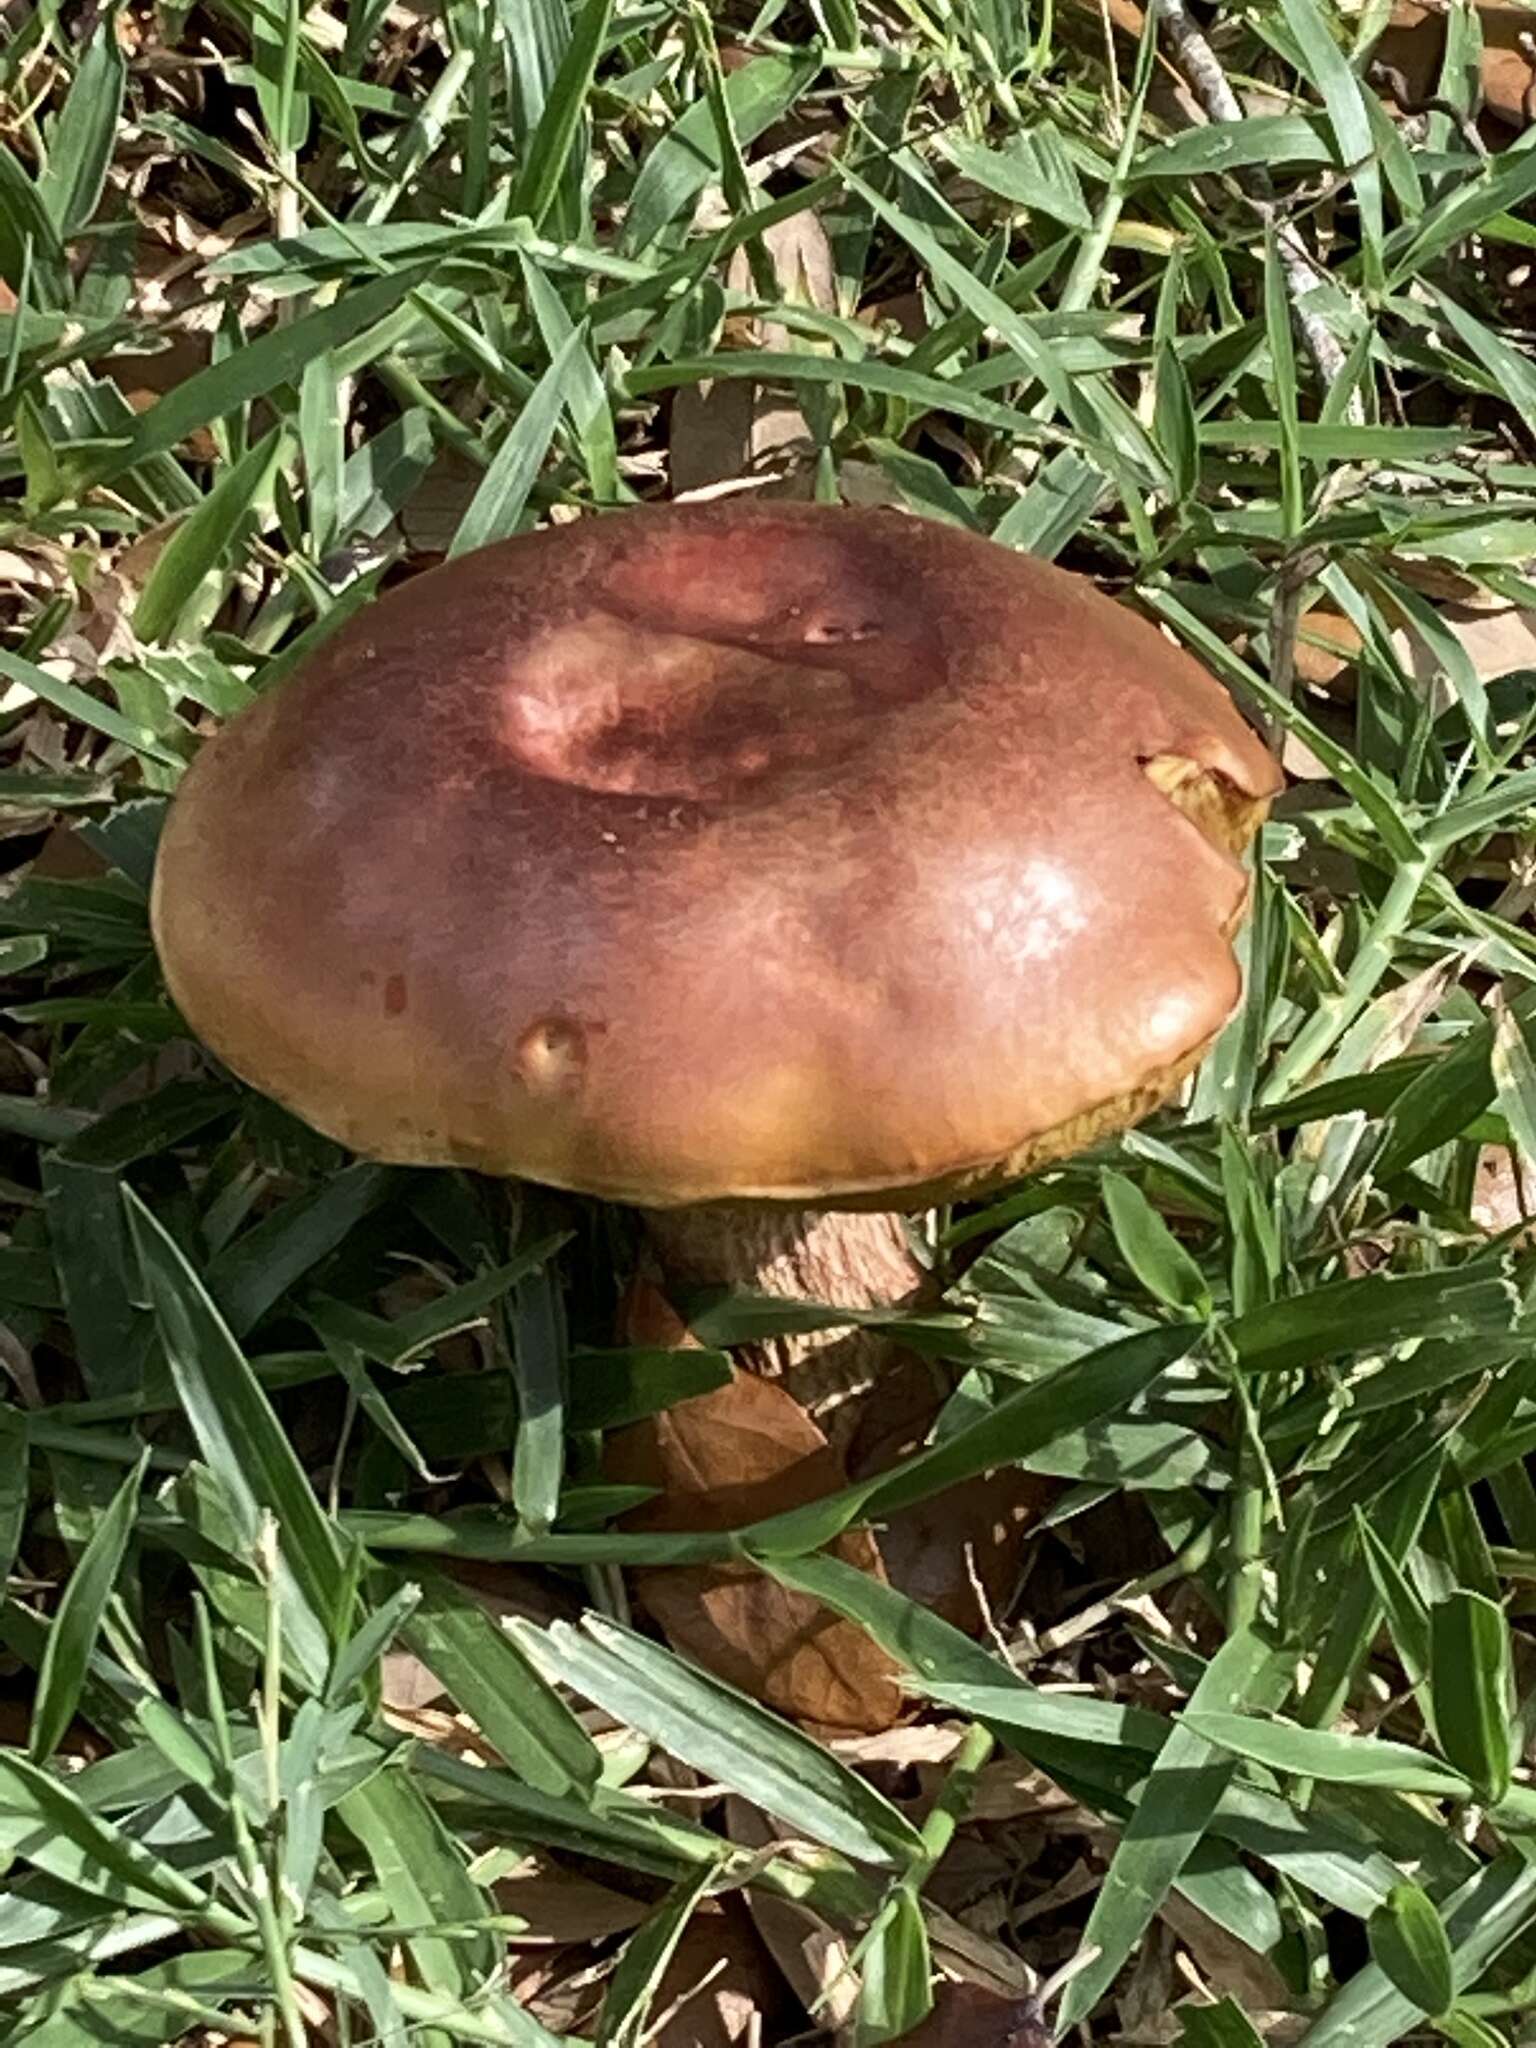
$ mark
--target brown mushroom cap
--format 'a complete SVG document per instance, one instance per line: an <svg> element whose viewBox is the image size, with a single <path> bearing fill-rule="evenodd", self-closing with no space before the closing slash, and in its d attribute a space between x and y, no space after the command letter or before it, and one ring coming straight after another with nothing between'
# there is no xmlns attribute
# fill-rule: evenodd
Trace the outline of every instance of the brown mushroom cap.
<svg viewBox="0 0 1536 2048"><path fill-rule="evenodd" d="M728 502L599 517L469 554L396 590L354 617L295 674L204 748L172 805L155 876L154 929L172 994L193 1027L234 1071L357 1152L397 1163L454 1163L657 1207L736 1196L849 1205L979 1185L1064 1152L1162 1101L1222 1027L1240 992L1229 939L1246 899L1237 858L1279 780L1272 760L1215 682L1153 627L1070 574L961 532L894 513Z"/></svg>

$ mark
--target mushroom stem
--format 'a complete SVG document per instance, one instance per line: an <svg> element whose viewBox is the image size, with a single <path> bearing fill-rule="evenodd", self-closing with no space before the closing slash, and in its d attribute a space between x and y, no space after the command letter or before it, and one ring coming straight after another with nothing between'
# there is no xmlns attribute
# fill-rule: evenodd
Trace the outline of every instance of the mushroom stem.
<svg viewBox="0 0 1536 2048"><path fill-rule="evenodd" d="M753 1202L726 1202L642 1213L664 1287L672 1295L716 1286L786 1301L806 1301L853 1309L906 1309L920 1304L932 1290L932 1278L910 1248L903 1216L889 1212L839 1212L777 1207ZM883 1331L846 1327L773 1336L741 1348L740 1362L766 1377L779 1378L834 1442L846 1441L880 1372L898 1348Z"/></svg>

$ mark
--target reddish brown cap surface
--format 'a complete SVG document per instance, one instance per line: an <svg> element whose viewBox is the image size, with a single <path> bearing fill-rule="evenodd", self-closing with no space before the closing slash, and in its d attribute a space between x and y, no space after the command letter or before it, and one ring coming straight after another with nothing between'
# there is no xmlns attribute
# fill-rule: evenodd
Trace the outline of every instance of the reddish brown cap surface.
<svg viewBox="0 0 1536 2048"><path fill-rule="evenodd" d="M1277 769L1214 680L1149 625L1069 574L954 530L896 514L730 502L610 515L481 550L412 581L355 616L297 673L205 747L172 806L155 879L154 928L172 993L192 1025L235 1071L356 1151L400 1163L455 1163L656 1206L730 1196L836 1201L977 1183L1058 1153L1164 1098L1232 1011L1240 986L1228 939L1246 898L1234 856L1278 783Z"/></svg>

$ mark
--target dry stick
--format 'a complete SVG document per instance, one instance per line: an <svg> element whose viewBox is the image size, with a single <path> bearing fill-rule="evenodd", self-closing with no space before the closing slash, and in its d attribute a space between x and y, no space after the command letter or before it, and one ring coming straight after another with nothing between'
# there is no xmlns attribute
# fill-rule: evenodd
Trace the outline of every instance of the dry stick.
<svg viewBox="0 0 1536 2048"><path fill-rule="evenodd" d="M1280 217L1272 181L1262 164L1233 172L1262 218L1273 226L1299 334L1326 387L1336 384L1344 370L1346 358L1343 346L1322 317L1304 307L1304 296L1326 278L1295 226ZM1214 51L1182 0L1164 0L1158 13L1175 61L1211 122L1234 123L1244 119L1243 109ZM1348 416L1353 423L1363 423L1364 410L1357 393L1350 399Z"/></svg>
<svg viewBox="0 0 1536 2048"><path fill-rule="evenodd" d="M1268 171L1259 165L1233 171L1255 209L1273 230L1298 333L1326 388L1337 384L1345 369L1346 351L1325 320L1305 306L1305 296L1326 278L1295 225L1283 218ZM1159 15L1176 63L1211 122L1232 123L1244 119L1243 110L1215 52L1181 0L1163 0ZM1272 688L1287 701L1294 691L1296 646L1303 590L1320 565L1315 550L1307 549L1282 565L1271 602L1270 661ZM1358 390L1349 396L1345 417L1353 424L1363 424L1366 412ZM1280 737L1276 723L1266 720L1266 729L1272 744Z"/></svg>

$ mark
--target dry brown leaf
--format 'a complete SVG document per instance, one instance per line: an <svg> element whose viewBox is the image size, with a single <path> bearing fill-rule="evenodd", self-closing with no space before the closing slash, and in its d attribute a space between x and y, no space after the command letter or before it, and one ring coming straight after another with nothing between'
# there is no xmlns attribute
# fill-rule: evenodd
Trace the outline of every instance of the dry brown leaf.
<svg viewBox="0 0 1536 2048"><path fill-rule="evenodd" d="M1012 1922L1015 1931L1033 1921L1057 1912L1081 1898L1090 1896L1097 1891L1102 1880L1102 1872L1091 1865L1087 1859L1080 1857L1055 1883L1014 1907Z"/></svg>
<svg viewBox="0 0 1536 2048"><path fill-rule="evenodd" d="M806 1905L754 1888L747 1895L747 1905L757 1930L777 1966L803 2008L822 2026L837 2030L850 2020L858 2002L858 1975L851 1969L851 1944L843 1934ZM777 1831L761 1811L736 1795L729 1795L724 1806L727 1838L749 1849L762 1850L779 1839Z"/></svg>
<svg viewBox="0 0 1536 2048"><path fill-rule="evenodd" d="M637 1595L675 1648L729 1683L786 1716L821 1729L870 1728L887 1725L902 1709L898 1668L854 1625L831 1615L807 1596L785 1589L748 1566L723 1565L637 1572ZM858 1542L845 1539L836 1547L845 1560L866 1571L874 1568L873 1544L860 1556Z"/></svg>
<svg viewBox="0 0 1536 2048"><path fill-rule="evenodd" d="M989 1632L1010 1605L1018 1584L1027 1534L1062 1490L1061 1482L1007 1466L886 1517L877 1533L878 1548L890 1584L952 1625L977 1636ZM850 1476L860 1479L882 1472L923 1445L948 1389L931 1365L912 1354L898 1354L881 1379L878 1401L871 1402L847 1449Z"/></svg>
<svg viewBox="0 0 1536 2048"><path fill-rule="evenodd" d="M1455 634L1480 679L1487 682L1536 665L1536 610L1509 605L1473 607L1449 602L1440 607L1441 622ZM1394 646L1412 675L1427 686L1436 683L1444 674L1437 659L1417 634L1404 631L1394 636Z"/></svg>
<svg viewBox="0 0 1536 2048"><path fill-rule="evenodd" d="M1536 61L1532 54L1532 38L1536 31L1536 14L1527 6L1475 0L1482 36L1481 90L1485 109L1500 123L1519 130L1529 126L1536 117ZM1444 1L1401 0L1373 51L1374 62L1398 75L1406 89L1399 102L1404 111L1414 111L1436 92L1444 53L1448 9Z"/></svg>
<svg viewBox="0 0 1536 2048"><path fill-rule="evenodd" d="M1362 636L1352 621L1332 607L1320 606L1305 612L1298 622L1295 667L1298 680L1315 688L1326 689L1346 671L1351 669L1362 644Z"/></svg>
<svg viewBox="0 0 1536 2048"><path fill-rule="evenodd" d="M1274 1965L1241 1942L1175 1892L1169 1892L1159 1909L1159 1916L1187 1948L1205 1984L1219 1994L1232 1997L1245 2012L1282 2009L1291 2001L1288 1986Z"/></svg>
<svg viewBox="0 0 1536 2048"><path fill-rule="evenodd" d="M1023 1999L1032 1977L1018 1954L979 1929L954 1916L940 1902L925 1896L925 1913L935 1962L947 1975L980 1986L1015 2001Z"/></svg>
<svg viewBox="0 0 1536 2048"><path fill-rule="evenodd" d="M1034 1999L1003 1994L971 1982L944 1982L935 1987L934 2008L927 2019L902 2038L903 2048L1048 2048L1052 2036Z"/></svg>
<svg viewBox="0 0 1536 2048"><path fill-rule="evenodd" d="M974 1783L968 1819L997 1822L1044 1815L1058 1815L1076 1810L1076 1802L1049 1778L1015 1758L1003 1757L985 1766Z"/></svg>
<svg viewBox="0 0 1536 2048"><path fill-rule="evenodd" d="M68 822L53 826L32 862L29 871L32 877L75 880L99 878L108 872L109 864L105 857Z"/></svg>
<svg viewBox="0 0 1536 2048"><path fill-rule="evenodd" d="M1330 605L1320 605L1303 612L1297 622L1294 663L1297 681L1318 690L1343 694L1353 687L1354 663L1362 644L1360 632L1346 616ZM1232 645L1239 654L1247 654L1251 645L1251 635L1245 629L1232 636Z"/></svg>
<svg viewBox="0 0 1536 2048"><path fill-rule="evenodd" d="M380 1697L382 1708L411 1712L430 1706L443 1695L444 1687L421 1660L408 1650L391 1650L380 1661Z"/></svg>
<svg viewBox="0 0 1536 2048"><path fill-rule="evenodd" d="M928 321L923 297L918 291L908 291L890 297L872 301L859 309L855 317L862 323L880 330L891 330L901 338L913 343L920 342L928 331Z"/></svg>
<svg viewBox="0 0 1536 2048"><path fill-rule="evenodd" d="M419 1742L468 1762L496 1765L504 1760L466 1717L441 1708L386 1705L383 1709L383 1718L389 1726Z"/></svg>
<svg viewBox="0 0 1536 2048"><path fill-rule="evenodd" d="M902 1709L899 1667L858 1628L747 1565L639 1569L632 1575L638 1596L675 1646L727 1681L785 1714L832 1728L874 1731L891 1725ZM843 1485L846 1475L819 1428L780 1384L738 1371L731 1382L612 1436L606 1466L616 1482L654 1487L659 1495L629 1518L630 1526L673 1531L727 1529L816 1500ZM834 1545L835 1554L860 1569L879 1574L879 1556L867 1531L848 1531Z"/></svg>
<svg viewBox="0 0 1536 2048"><path fill-rule="evenodd" d="M679 388L670 408L668 439L669 472L674 500L694 500L723 495L734 489L761 488L776 496L810 497L812 443L801 411L745 379L725 378Z"/></svg>
<svg viewBox="0 0 1536 2048"><path fill-rule="evenodd" d="M775 2037L769 2025L790 2002L786 1986L745 1905L739 1898L726 1898L700 1909L686 1928L664 1974L651 2007L649 2040L658 2048L732 2048L753 2038L755 2025L761 2024L763 2038Z"/></svg>
<svg viewBox="0 0 1536 2048"><path fill-rule="evenodd" d="M833 313L838 310L836 267L829 240L815 212L808 208L767 227L760 238L784 303ZM735 316L725 323L728 342L780 352L792 345L789 330L780 322ZM745 246L734 251L727 268L727 289L747 293L755 291L754 272Z"/></svg>
<svg viewBox="0 0 1536 2048"><path fill-rule="evenodd" d="M574 2034L584 2041L589 2039L619 1952L612 1944L602 1955L595 1955L592 1945L584 1941L557 1947L509 1948L506 1960L507 1988L516 2001L553 2034L562 2037Z"/></svg>
<svg viewBox="0 0 1536 2048"><path fill-rule="evenodd" d="M422 555L445 555L485 473L455 449L440 450L411 494L402 505L396 522L410 549Z"/></svg>
<svg viewBox="0 0 1536 2048"><path fill-rule="evenodd" d="M961 1727L922 1721L867 1735L831 1737L827 1745L844 1761L860 1765L886 1764L904 1768L920 1764L940 1764L951 1758L963 1739Z"/></svg>
<svg viewBox="0 0 1536 2048"><path fill-rule="evenodd" d="M668 462L673 498L716 496L735 486L763 487L776 497L809 497L813 446L803 414L796 405L744 379L729 378L680 388L672 399L668 429ZM828 239L815 213L808 209L767 227L760 238L783 301L829 312L837 311L835 264ZM741 313L725 321L723 346L781 352L794 345L784 324ZM727 270L727 288L748 295L756 289L747 249L735 250Z"/></svg>
<svg viewBox="0 0 1536 2048"><path fill-rule="evenodd" d="M1536 665L1536 611L1491 599L1475 585L1458 577L1452 582L1436 580L1426 594L1434 598L1441 622L1460 642L1479 677L1486 682ZM1323 605L1307 610L1299 621L1294 663L1298 681L1325 694L1345 699L1352 697L1356 681L1355 665L1362 642L1358 628L1334 607ZM1436 687L1450 696L1442 665L1420 634L1405 623L1398 623L1392 637L1394 650L1410 674L1428 688ZM1422 587L1425 579L1415 573L1411 580ZM1240 652L1247 643L1244 635L1236 643ZM1394 610L1388 616L1400 621L1402 612Z"/></svg>
<svg viewBox="0 0 1536 2048"><path fill-rule="evenodd" d="M1062 1489L1060 1482L1008 1466L887 1516L877 1533L878 1548L889 1582L927 1610L972 1635L988 1634L1011 1604L1018 1585L1027 1536Z"/></svg>
<svg viewBox="0 0 1536 2048"><path fill-rule="evenodd" d="M1386 566L1412 588L1439 603L1464 604L1471 608L1485 608L1490 602L1488 594L1476 578L1445 562L1419 555L1400 552L1387 555Z"/></svg>
<svg viewBox="0 0 1536 2048"><path fill-rule="evenodd" d="M637 1347L663 1349L695 1349L703 1346L663 1290L644 1274L637 1274L630 1281L621 1298L617 1321L621 1343Z"/></svg>
<svg viewBox="0 0 1536 2048"><path fill-rule="evenodd" d="M935 1870L930 1875L924 1889L925 1904L942 1904L964 1928L992 1940L1008 1929L1012 1901L1021 1866L1045 1840L1025 1830L993 1831L988 1835L970 1828L958 1831ZM967 1969L956 1973L968 1978L974 1974ZM1001 1988L1012 1988L1010 1979Z"/></svg>
<svg viewBox="0 0 1536 2048"><path fill-rule="evenodd" d="M1092 12L1102 17L1106 14L1113 25L1132 37L1140 38L1145 25L1144 11L1132 0L1073 0L1073 4L1081 11Z"/></svg>
<svg viewBox="0 0 1536 2048"><path fill-rule="evenodd" d="M634 1928L646 1918L651 1907L565 1868L549 1857L533 1854L515 1870L492 1885L498 1908L525 1921L525 1929L508 1937L513 1948L589 1944Z"/></svg>
<svg viewBox="0 0 1536 2048"><path fill-rule="evenodd" d="M740 1372L732 1384L615 1436L608 1451L611 1477L656 1488L660 1497L632 1517L632 1525L663 1529L726 1528L813 1500L851 1477L879 1472L920 1445L942 1399L945 1384L930 1365L910 1354L897 1354L849 1434L846 1469L818 1425L780 1383ZM634 1574L637 1594L674 1644L753 1696L825 1729L887 1730L901 1710L899 1667L856 1628L746 1566L663 1568ZM847 1531L836 1547L845 1560L880 1575L955 1626L983 1634L1005 1610L1015 1590L1026 1533L1060 1490L1060 1483L1008 1468L889 1517L877 1533ZM672 1345L694 1341L659 1288L638 1280L626 1300L622 1323L627 1342Z"/></svg>
<svg viewBox="0 0 1536 2048"><path fill-rule="evenodd" d="M1516 1155L1506 1146L1486 1146L1480 1149L1470 1212L1476 1225L1493 1236L1524 1226L1520 1244L1536 1243L1536 1227L1530 1220L1536 1217L1536 1165L1520 1154L1517 1174Z"/></svg>
<svg viewBox="0 0 1536 2048"><path fill-rule="evenodd" d="M629 1517L629 1526L646 1529L725 1530L816 1500L846 1483L846 1474L829 1449L824 1434L778 1382L738 1369L728 1383L678 1403L658 1415L614 1433L609 1442L611 1475L620 1481L663 1488L664 1498L644 1504Z"/></svg>

